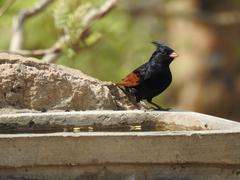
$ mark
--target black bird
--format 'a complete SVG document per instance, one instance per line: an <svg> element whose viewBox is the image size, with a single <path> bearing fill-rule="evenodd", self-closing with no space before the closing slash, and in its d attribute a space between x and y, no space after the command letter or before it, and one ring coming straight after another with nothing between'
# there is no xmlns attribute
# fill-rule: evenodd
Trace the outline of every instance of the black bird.
<svg viewBox="0 0 240 180"><path fill-rule="evenodd" d="M150 58L149 61L139 67L132 72L127 75L124 79L115 84L119 86L124 86L126 91L132 95L136 97L136 101L139 102L146 99L149 103L153 105L159 109L163 109L156 104L152 102L152 98L160 94L171 84L172 80L172 75L169 66L171 63L178 55L174 50L167 46L156 41L152 42L156 47L156 49Z"/></svg>

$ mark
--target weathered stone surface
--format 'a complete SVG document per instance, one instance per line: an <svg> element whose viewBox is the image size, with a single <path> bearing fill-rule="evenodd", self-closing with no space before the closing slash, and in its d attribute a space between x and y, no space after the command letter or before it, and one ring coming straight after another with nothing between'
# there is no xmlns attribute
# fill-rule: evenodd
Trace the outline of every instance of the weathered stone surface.
<svg viewBox="0 0 240 180"><path fill-rule="evenodd" d="M236 180L240 178L240 155L239 151L240 145L240 123L222 119L197 113L185 112L155 112L133 111L84 111L80 112L65 112L10 114L0 115L0 123L8 122L13 123L23 124L30 120L37 124L48 122L49 126L56 124L62 124L89 125L102 122L102 125L106 125L117 124L121 122L130 124L147 120L163 122L170 124L174 121L176 125L193 126L199 126L204 129L189 131L174 129L177 131L113 132L45 133L35 134L0 134L0 179L95 179L102 180L109 179L120 180L124 179L135 180L152 180L156 179L177 180L209 180ZM204 128L206 123L210 130Z"/></svg>
<svg viewBox="0 0 240 180"><path fill-rule="evenodd" d="M30 130L34 125L40 127L41 123L50 126L61 125L65 126L72 125L76 127L85 125L90 126L94 124L97 126L108 126L120 124L127 126L128 125L141 124L145 121L159 122L165 123L166 126L175 124L175 128L170 131L166 130L152 131L138 131L118 132L81 132L77 133L69 132L31 134L0 134L0 167L26 167L56 165L56 166L100 164L111 163L115 164L134 163L139 164L143 163L170 164L208 164L231 165L240 165L240 155L239 151L240 145L240 123L197 113L185 112L154 112L132 111L86 111L84 112L31 113L0 115L0 124L5 124L1 129L9 127L9 124L28 125ZM178 128L179 125L190 128L190 131ZM196 131L195 127L201 127ZM206 123L208 128L204 127Z"/></svg>
<svg viewBox="0 0 240 180"><path fill-rule="evenodd" d="M101 165L75 166L45 166L31 167L14 168L16 167L8 168L0 168L0 179L5 180L21 180L26 179L43 180L74 180L140 180L240 180L240 170L239 166L228 166L200 164L196 165L197 164L179 164L174 165L164 164L103 164Z"/></svg>
<svg viewBox="0 0 240 180"><path fill-rule="evenodd" d="M0 108L4 108L13 107L17 109L54 110L58 109L61 110L81 110L104 109L110 109L114 110L125 109L131 109L135 107L133 105L120 89L116 88L112 83L101 81L88 76L77 70L75 70L58 65L45 63L32 58L27 58L15 55L11 55L4 53L0 53Z"/></svg>

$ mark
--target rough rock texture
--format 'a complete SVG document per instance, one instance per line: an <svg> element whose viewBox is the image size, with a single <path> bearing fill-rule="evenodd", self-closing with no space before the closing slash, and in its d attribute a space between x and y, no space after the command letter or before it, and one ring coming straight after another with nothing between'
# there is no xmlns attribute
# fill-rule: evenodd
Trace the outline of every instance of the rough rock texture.
<svg viewBox="0 0 240 180"><path fill-rule="evenodd" d="M124 109L133 109L134 106L121 90L111 83L98 80L88 76L77 70L75 70L58 65L45 63L32 58L27 58L15 55L11 55L4 53L0 53L0 108L10 108L20 109L49 110L82 110L105 109L119 110Z"/></svg>

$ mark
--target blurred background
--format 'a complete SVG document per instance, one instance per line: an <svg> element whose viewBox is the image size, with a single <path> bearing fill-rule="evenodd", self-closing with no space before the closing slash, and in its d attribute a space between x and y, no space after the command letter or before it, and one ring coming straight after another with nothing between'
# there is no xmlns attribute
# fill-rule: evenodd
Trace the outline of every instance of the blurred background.
<svg viewBox="0 0 240 180"><path fill-rule="evenodd" d="M176 0L142 0L134 1L122 0L116 1L116 7L108 11L104 17L99 18L86 29L84 18L92 9L101 7L107 0L53 0L37 13L28 17L23 23L23 38L20 48L28 50L48 49L64 35L68 34L69 40L61 46L61 53L55 56L54 63L60 64L80 70L89 75L104 81L116 82L123 78L126 74L148 60L155 48L149 42L156 40L166 43L181 55L171 65L173 76L173 82L167 91L154 99L155 102L164 107L172 107L195 111L240 121L240 0L186 0L182 1ZM0 51L11 51L19 48L12 48L12 25L14 18L18 14L33 7L42 0L0 0ZM32 54L38 58L42 58L42 54Z"/></svg>

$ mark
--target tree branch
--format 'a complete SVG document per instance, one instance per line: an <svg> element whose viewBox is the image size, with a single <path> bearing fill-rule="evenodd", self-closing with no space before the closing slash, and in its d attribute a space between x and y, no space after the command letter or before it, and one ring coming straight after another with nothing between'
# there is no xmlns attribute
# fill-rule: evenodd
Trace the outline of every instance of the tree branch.
<svg viewBox="0 0 240 180"><path fill-rule="evenodd" d="M22 48L23 40L23 25L26 19L39 13L40 12L41 12L54 0L39 0L33 7L20 11L15 17L13 21L12 33L10 45L9 50L12 51L17 51L21 49Z"/></svg>
<svg viewBox="0 0 240 180"><path fill-rule="evenodd" d="M59 40L54 43L51 47L47 49L29 50L23 50L21 49L22 43L22 37L23 37L22 33L22 28L25 18L35 15L37 13L42 11L51 1L52 0L40 0L35 6L29 9L20 12L16 18L15 17L15 22L13 26L13 35L10 48L9 53L25 55L39 56L43 56L42 58L45 62L54 63L61 54L63 50L65 44L70 41L70 35L66 34L59 38ZM110 12L113 9L117 2L117 0L106 0L106 1L103 5L96 9L91 10L84 18L83 16L83 22L84 26L82 31L80 32L79 37L80 40L83 40L90 35L89 34L88 32L93 23L97 20L100 19Z"/></svg>

